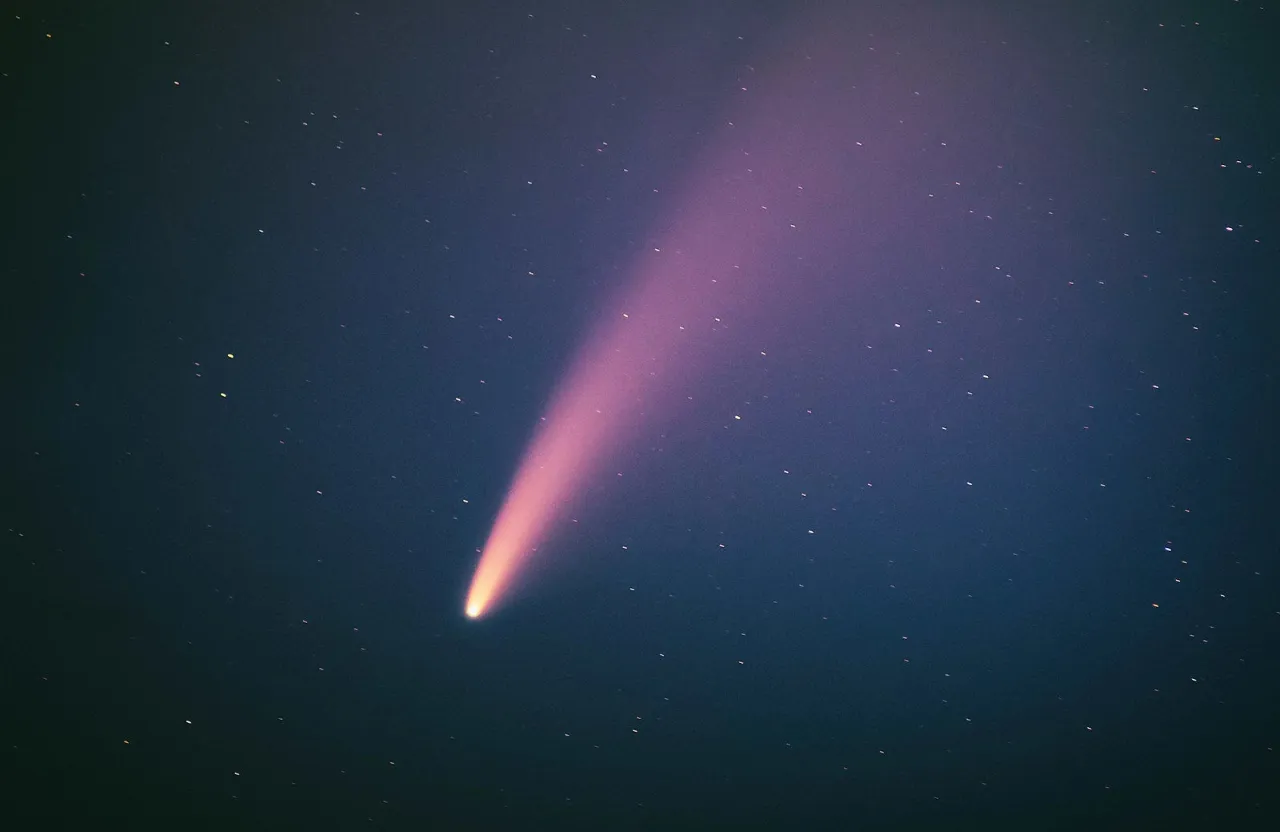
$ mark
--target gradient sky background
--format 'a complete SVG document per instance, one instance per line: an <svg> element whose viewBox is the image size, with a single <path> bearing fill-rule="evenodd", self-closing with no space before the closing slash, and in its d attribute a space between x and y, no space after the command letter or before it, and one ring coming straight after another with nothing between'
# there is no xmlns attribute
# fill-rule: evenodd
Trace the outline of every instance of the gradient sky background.
<svg viewBox="0 0 1280 832"><path fill-rule="evenodd" d="M6 366L3 743L15 828L116 818L136 828L735 829L1002 829L1271 828L1280 812L1280 542L1276 372L1280 124L1276 13L1251 2L606 3L18 4L0 22L0 88L6 107ZM556 392L619 343L633 356L600 397L616 426L584 444L583 476L498 610L476 622L461 613L478 552Z"/></svg>

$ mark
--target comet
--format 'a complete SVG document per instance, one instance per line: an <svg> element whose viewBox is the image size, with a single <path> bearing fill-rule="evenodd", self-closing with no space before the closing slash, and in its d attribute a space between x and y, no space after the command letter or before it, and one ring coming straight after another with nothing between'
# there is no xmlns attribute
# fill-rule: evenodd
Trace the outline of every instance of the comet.
<svg viewBox="0 0 1280 832"><path fill-rule="evenodd" d="M908 143L890 134L900 122L881 128L881 156L860 150L864 113L848 97L857 73L838 27L816 26L805 37L787 38L767 69L744 68L744 99L728 101L722 128L708 144L625 277L622 290L606 304L553 393L494 520L466 596L464 612L471 619L484 617L509 595L528 562L566 516L570 504L623 453L634 448L639 432L671 417L715 368L742 355L759 355L759 342L750 342L750 321L765 311L776 320L790 309L802 315L804 293L797 281L845 268L841 246L870 239L869 223L893 206L859 207L892 193L882 178L896 167L887 156Z"/></svg>

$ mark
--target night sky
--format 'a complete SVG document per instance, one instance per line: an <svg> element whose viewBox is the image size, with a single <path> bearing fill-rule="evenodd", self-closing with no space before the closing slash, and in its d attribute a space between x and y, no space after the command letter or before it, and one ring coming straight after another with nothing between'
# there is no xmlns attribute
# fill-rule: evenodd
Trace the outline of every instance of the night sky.
<svg viewBox="0 0 1280 832"><path fill-rule="evenodd" d="M118 828L531 830L1280 829L1280 476L1277 285L1280 274L1280 21L1260 2L589 2L25 3L8 5L0 24L4 175L3 657L4 828L115 821ZM469 585L495 523L513 503L523 519L513 566L481 617L463 615Z"/></svg>

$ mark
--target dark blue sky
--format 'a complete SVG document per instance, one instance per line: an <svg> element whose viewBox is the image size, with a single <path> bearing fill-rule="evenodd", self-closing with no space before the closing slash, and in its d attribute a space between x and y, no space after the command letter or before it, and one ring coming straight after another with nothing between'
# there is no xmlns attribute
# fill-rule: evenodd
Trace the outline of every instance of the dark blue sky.
<svg viewBox="0 0 1280 832"><path fill-rule="evenodd" d="M1280 603L1276 418L1277 139L1276 14L1253 3L640 3L609 3L19 4L0 21L0 92L6 102L6 390L4 753L17 790L6 811L18 829L115 818L134 828L703 829L1003 829L1270 828L1280 779ZM602 473L582 484L501 609L477 622L461 615L471 571L528 443L566 371L671 239L705 252L742 244L742 280L689 311L690 342ZM797 170L812 185L755 229L734 212Z"/></svg>

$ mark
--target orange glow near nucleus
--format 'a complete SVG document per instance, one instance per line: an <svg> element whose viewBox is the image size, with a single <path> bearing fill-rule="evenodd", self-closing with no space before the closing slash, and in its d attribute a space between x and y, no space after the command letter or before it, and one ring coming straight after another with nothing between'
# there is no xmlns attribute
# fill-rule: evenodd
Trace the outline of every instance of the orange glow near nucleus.
<svg viewBox="0 0 1280 832"><path fill-rule="evenodd" d="M607 461L609 442L622 436L631 420L626 410L633 379L626 361L617 360L617 352L586 353L562 386L522 462L485 545L466 600L466 614L475 619L489 611L494 601L505 594L520 565L544 539L551 524L562 516L562 509L567 500L574 496L598 466ZM627 338L614 338L614 346L626 345Z"/></svg>

